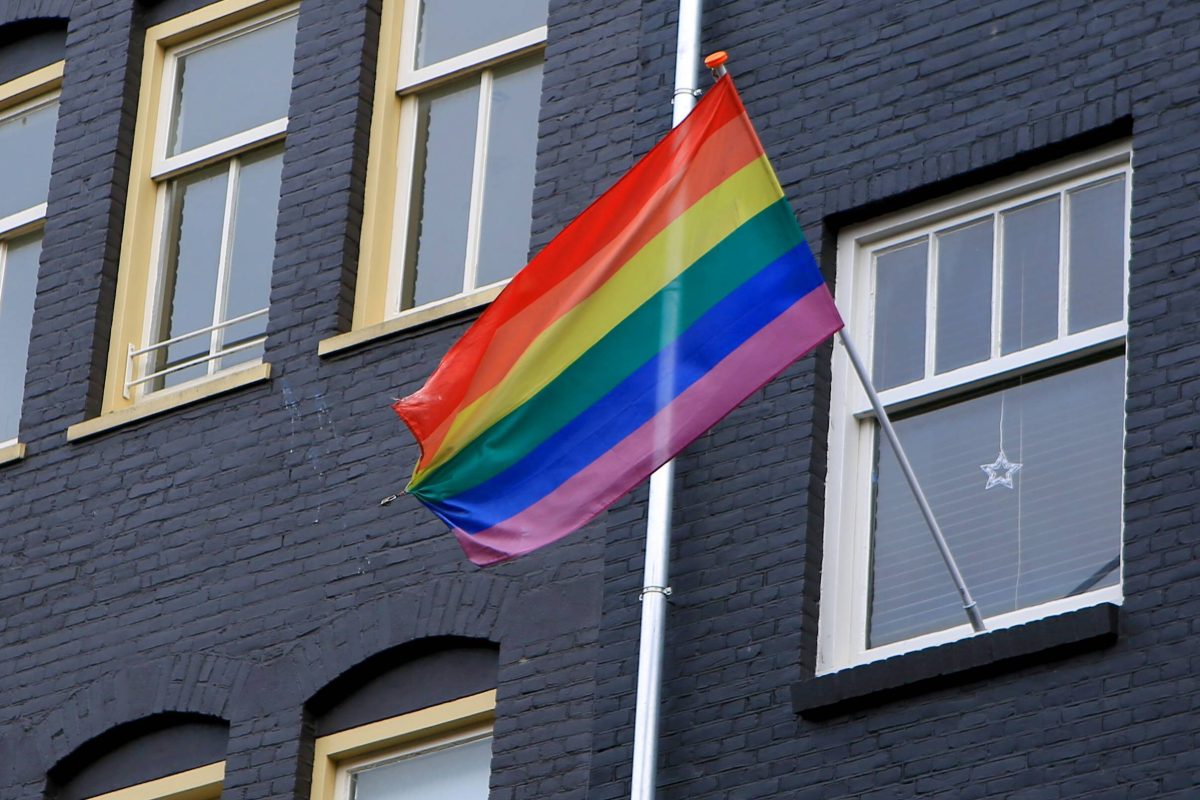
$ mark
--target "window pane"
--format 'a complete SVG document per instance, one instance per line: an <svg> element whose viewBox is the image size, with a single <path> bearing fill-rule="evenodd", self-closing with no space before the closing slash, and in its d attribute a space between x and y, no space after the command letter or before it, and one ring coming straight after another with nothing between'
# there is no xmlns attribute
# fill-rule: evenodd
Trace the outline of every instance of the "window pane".
<svg viewBox="0 0 1200 800"><path fill-rule="evenodd" d="M1056 197L1003 214L1002 335L1002 353L1007 354L1057 338L1059 290L1059 201Z"/></svg>
<svg viewBox="0 0 1200 800"><path fill-rule="evenodd" d="M882 390L924 377L928 241L921 242L876 256L876 282L873 375L877 388Z"/></svg>
<svg viewBox="0 0 1200 800"><path fill-rule="evenodd" d="M993 240L992 221L988 219L938 236L937 325L936 358L936 372L940 373L989 358L991 345Z"/></svg>
<svg viewBox="0 0 1200 800"><path fill-rule="evenodd" d="M484 800L488 797L492 739L488 738L430 752L420 753L361 771L354 775L352 796L353 800Z"/></svg>
<svg viewBox="0 0 1200 800"><path fill-rule="evenodd" d="M0 219L46 202L58 106L55 101L0 120Z"/></svg>
<svg viewBox="0 0 1200 800"><path fill-rule="evenodd" d="M287 116L296 30L296 15L286 18L215 43L181 57L177 61L175 87L176 107L172 123L168 152L173 155Z"/></svg>
<svg viewBox="0 0 1200 800"><path fill-rule="evenodd" d="M167 238L159 306L160 316L156 341L162 341L212 325L213 319L229 165L223 164L175 180L170 190L171 199L168 216ZM165 362L161 356L151 360L153 372L210 351L210 339L206 334L168 346ZM207 374L206 365L198 365L169 375L152 388L170 386Z"/></svg>
<svg viewBox="0 0 1200 800"><path fill-rule="evenodd" d="M506 0L499 2L492 0L438 0L421 4L416 59L416 67L420 68L479 48L546 24L548 0Z"/></svg>
<svg viewBox="0 0 1200 800"><path fill-rule="evenodd" d="M894 423L960 568L985 617L1117 584L1119 577L1123 442L1124 358L1114 358L899 421ZM965 623L961 603L890 449L885 445L878 450L868 645L876 646ZM1003 448L1009 461L1022 464L1011 490L1000 484L986 490L987 476L979 466L996 461L1003 417Z"/></svg>
<svg viewBox="0 0 1200 800"><path fill-rule="evenodd" d="M479 98L479 83L475 79L420 97L416 152L418 169L414 177L412 239L416 246L409 248L416 260L407 272L413 282L410 305L418 305L460 293L463 289L465 258Z"/></svg>
<svg viewBox="0 0 1200 800"><path fill-rule="evenodd" d="M282 164L282 146L275 146L255 153L241 160L231 238L226 308L221 320L227 320L268 307ZM223 345L227 347L264 335L268 318L263 315L223 329ZM263 347L259 345L220 359L219 368L226 368L236 364L262 359Z"/></svg>
<svg viewBox="0 0 1200 800"><path fill-rule="evenodd" d="M1125 182L1123 177L1117 180L1072 192L1069 199L1070 220L1069 332L1072 333L1123 319L1123 279L1125 267Z"/></svg>
<svg viewBox="0 0 1200 800"><path fill-rule="evenodd" d="M526 262L529 248L542 69L540 56L534 63L527 62L496 71L493 86L480 247L475 285L482 286L510 277Z"/></svg>
<svg viewBox="0 0 1200 800"><path fill-rule="evenodd" d="M16 438L22 403L42 236L39 232L0 243L0 343L0 403L0 442Z"/></svg>

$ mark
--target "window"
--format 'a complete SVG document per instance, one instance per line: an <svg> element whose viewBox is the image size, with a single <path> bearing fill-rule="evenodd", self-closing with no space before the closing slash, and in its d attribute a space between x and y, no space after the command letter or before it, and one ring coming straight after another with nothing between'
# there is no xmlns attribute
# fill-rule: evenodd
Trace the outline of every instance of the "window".
<svg viewBox="0 0 1200 800"><path fill-rule="evenodd" d="M438 800L451 797L460 800L486 800L489 791L492 723L496 692L492 690L318 738L314 761L313 800Z"/></svg>
<svg viewBox="0 0 1200 800"><path fill-rule="evenodd" d="M20 457L24 451L17 440L23 395L47 196L58 111L57 87L63 73L61 62L0 86L0 193L0 341L5 344L0 350L0 462Z"/></svg>
<svg viewBox="0 0 1200 800"><path fill-rule="evenodd" d="M219 762L92 797L90 800L216 800L220 799L225 763Z"/></svg>
<svg viewBox="0 0 1200 800"><path fill-rule="evenodd" d="M104 410L122 409L153 395L170 393L230 374L261 371L285 134L296 30L297 7L270 8L247 0L224 0L149 29L131 180Z"/></svg>
<svg viewBox="0 0 1200 800"><path fill-rule="evenodd" d="M547 0L516 0L502 4L477 0L424 3L412 0L385 4L358 283L353 327L360 328L417 311L444 313L491 300L497 287L525 264L528 255Z"/></svg>
<svg viewBox="0 0 1200 800"><path fill-rule="evenodd" d="M839 239L838 298L869 363L874 381L989 629L1098 603L1120 601L1127 263L1130 158L1127 146L1106 149L921 208L846 230ZM828 671L971 635L957 594L889 447L879 434L867 399L839 345L834 356L826 535L818 670Z"/></svg>

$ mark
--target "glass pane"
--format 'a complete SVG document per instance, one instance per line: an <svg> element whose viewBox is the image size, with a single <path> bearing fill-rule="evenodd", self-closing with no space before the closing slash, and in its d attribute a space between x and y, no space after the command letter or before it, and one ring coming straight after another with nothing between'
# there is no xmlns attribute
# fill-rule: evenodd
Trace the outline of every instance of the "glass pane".
<svg viewBox="0 0 1200 800"><path fill-rule="evenodd" d="M499 2L492 0L438 0L421 4L416 59L416 67L420 68L488 45L546 24L548 0L506 0Z"/></svg>
<svg viewBox="0 0 1200 800"><path fill-rule="evenodd" d="M46 202L58 109L59 104L55 101L0 120L0 219Z"/></svg>
<svg viewBox="0 0 1200 800"><path fill-rule="evenodd" d="M966 581L985 618L1118 583L1122 505L1124 360L1118 357L895 422L896 428ZM889 446L878 450L868 645L876 646L966 623L960 601ZM987 489L988 476L979 466L997 463L1001 445L1008 462L1022 464L1018 471L996 470L997 477L1010 477L1014 488L999 483Z"/></svg>
<svg viewBox="0 0 1200 800"><path fill-rule="evenodd" d="M296 18L294 14L286 18L214 43L180 57L177 62L175 85L176 100L168 151L171 156L287 116L296 30Z"/></svg>
<svg viewBox="0 0 1200 800"><path fill-rule="evenodd" d="M409 275L413 283L409 305L419 305L460 293L463 289L464 270L479 98L478 78L462 83L420 97L416 158L417 168L413 186L411 239Z"/></svg>
<svg viewBox="0 0 1200 800"><path fill-rule="evenodd" d="M992 220L988 219L938 236L937 327L935 371L939 373L988 359L991 346L993 239Z"/></svg>
<svg viewBox="0 0 1200 800"><path fill-rule="evenodd" d="M170 188L171 199L168 214L167 237L159 305L160 313L156 341L162 341L212 325L216 296L216 289L229 167L226 163L177 179ZM149 359L152 372L211 351L209 335L199 335L167 347L166 360L161 356ZM207 365L202 364L168 375L151 388L170 386L207 374Z"/></svg>
<svg viewBox="0 0 1200 800"><path fill-rule="evenodd" d="M0 350L0 424L0 443L17 437L24 387L42 236L40 232L0 243L0 342L4 343Z"/></svg>
<svg viewBox="0 0 1200 800"><path fill-rule="evenodd" d="M540 56L534 64L527 62L496 71L493 87L479 256L475 285L482 286L510 277L526 263L529 248L542 69Z"/></svg>
<svg viewBox="0 0 1200 800"><path fill-rule="evenodd" d="M1114 181L1076 191L1070 194L1070 229L1069 332L1073 333L1122 319L1124 302L1125 242L1125 182L1123 177Z"/></svg>
<svg viewBox="0 0 1200 800"><path fill-rule="evenodd" d="M876 256L876 278L873 375L876 386L880 390L908 383L924 376L928 242L923 241Z"/></svg>
<svg viewBox="0 0 1200 800"><path fill-rule="evenodd" d="M1007 354L1057 338L1059 290L1059 238L1060 200L1056 197L1003 214L1002 332L1001 341L1002 353Z"/></svg>
<svg viewBox="0 0 1200 800"><path fill-rule="evenodd" d="M484 800L488 797L491 753L491 739L487 738L435 751L420 753L358 772L353 776L352 800Z"/></svg>
<svg viewBox="0 0 1200 800"><path fill-rule="evenodd" d="M221 319L226 320L268 307L282 166L282 145L263 150L241 159L231 237L226 307ZM225 328L223 334L223 346L228 347L264 335L268 318L263 315ZM261 359L263 351L261 344L220 359L219 368Z"/></svg>

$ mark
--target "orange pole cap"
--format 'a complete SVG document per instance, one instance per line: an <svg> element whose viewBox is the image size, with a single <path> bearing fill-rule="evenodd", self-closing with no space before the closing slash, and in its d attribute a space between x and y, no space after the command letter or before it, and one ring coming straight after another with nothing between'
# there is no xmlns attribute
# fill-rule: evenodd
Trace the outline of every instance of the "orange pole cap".
<svg viewBox="0 0 1200 800"><path fill-rule="evenodd" d="M727 51L717 51L707 56L704 60L705 66L711 69L715 69L723 65L727 62L729 57Z"/></svg>

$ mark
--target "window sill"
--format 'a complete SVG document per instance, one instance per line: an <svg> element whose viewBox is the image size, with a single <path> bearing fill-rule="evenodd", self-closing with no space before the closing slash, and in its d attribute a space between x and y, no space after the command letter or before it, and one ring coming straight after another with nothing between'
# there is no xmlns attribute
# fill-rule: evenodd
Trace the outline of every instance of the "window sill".
<svg viewBox="0 0 1200 800"><path fill-rule="evenodd" d="M107 412L98 417L69 426L67 430L68 441L76 441L180 407L188 405L253 384L265 381L270 377L270 364L262 363L238 371L216 376L211 379L175 392L154 395L130 407Z"/></svg>
<svg viewBox="0 0 1200 800"><path fill-rule="evenodd" d="M793 709L807 719L821 719L941 688L1104 647L1116 641L1118 629L1118 606L1109 603L1102 604L975 636L962 640L803 680L792 687Z"/></svg>
<svg viewBox="0 0 1200 800"><path fill-rule="evenodd" d="M325 356L337 353L383 337L487 305L493 301L508 284L505 282L405 312L395 318L322 340L318 345L318 356Z"/></svg>
<svg viewBox="0 0 1200 800"><path fill-rule="evenodd" d="M18 442L13 442L0 447L0 465L16 462L24 458L26 449L26 444Z"/></svg>

